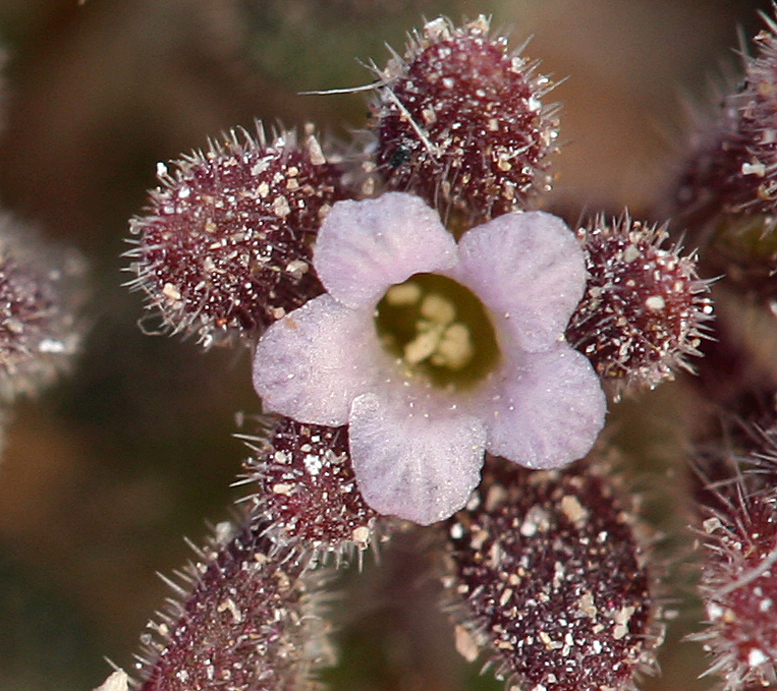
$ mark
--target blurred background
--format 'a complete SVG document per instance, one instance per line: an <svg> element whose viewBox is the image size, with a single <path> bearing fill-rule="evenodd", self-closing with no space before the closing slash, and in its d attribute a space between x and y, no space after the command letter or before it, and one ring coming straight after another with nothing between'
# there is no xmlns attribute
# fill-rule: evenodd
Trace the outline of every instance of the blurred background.
<svg viewBox="0 0 777 691"><path fill-rule="evenodd" d="M240 492L229 487L246 452L235 438L235 413L256 411L247 355L219 349L204 353L191 341L141 334L142 297L123 288L128 217L141 211L158 162L174 159L237 125L252 129L254 119L296 127L312 120L321 130L341 137L366 123L364 94L313 96L300 91L363 85L373 78L360 62L386 63L385 42L401 50L407 31L442 12L456 20L484 13L518 45L532 37L524 53L541 61L541 71L563 81L549 98L562 102L562 152L554 159L559 183L546 205L573 213L630 210L637 216L661 194L685 121L683 102L703 102L716 75L737 64L738 31L751 36L763 26L756 11L770 9L770 3L729 0L459 0L86 0L0 0L0 42L5 52L0 140L0 206L37 226L45 238L77 247L92 264L91 332L73 375L35 400L19 403L8 417L0 462L0 691L89 691L111 672L104 656L129 670L140 632L169 593L154 572L169 573L191 556L181 536L200 541L208 522L223 520ZM479 684L501 689L456 656L449 631L423 591L402 590L411 607L393 610L395 589L416 581L418 572L400 547L378 570L367 559L367 576L350 585L352 626L341 635L349 643L343 663L330 676L334 689L461 689ZM648 689L702 689L708 684L694 681L705 663L694 645L668 646L662 658L664 678L644 684ZM683 394L673 385L647 397L646 409L677 410ZM631 418L649 427L648 412Z"/></svg>

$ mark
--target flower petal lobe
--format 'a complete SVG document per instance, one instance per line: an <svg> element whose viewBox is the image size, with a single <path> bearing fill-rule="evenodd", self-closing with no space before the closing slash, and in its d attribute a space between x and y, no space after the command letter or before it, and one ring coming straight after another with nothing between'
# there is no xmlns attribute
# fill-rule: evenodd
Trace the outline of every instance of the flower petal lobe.
<svg viewBox="0 0 777 691"><path fill-rule="evenodd" d="M358 307L376 304L391 285L402 283L414 273L443 271L453 265L457 257L456 243L440 222L438 215L419 198L405 193L390 193L377 198L359 202L345 201L337 203L324 220L314 248L314 262L318 276L330 294L345 305Z"/></svg>
<svg viewBox="0 0 777 691"><path fill-rule="evenodd" d="M484 455L485 431L480 421L468 415L456 414L449 417L425 414L410 407L412 401L383 398L371 392L358 397L353 402L349 431L352 460L359 488L368 504L380 513L394 515L425 525L441 520L464 506L470 494L479 482Z"/></svg>
<svg viewBox="0 0 777 691"><path fill-rule="evenodd" d="M265 409L308 423L337 426L346 424L351 402L355 396L372 387L379 376L381 350L374 331L365 330L365 323L371 323L372 317L369 311L348 309L326 294L310 301L272 325L258 342L254 358L253 375L254 388L263 400Z"/></svg>
<svg viewBox="0 0 777 691"><path fill-rule="evenodd" d="M501 216L466 233L459 242L460 262L453 277L469 286L492 311L495 317L524 350L532 352L546 349L558 340L583 294L586 275L584 254L576 238L562 220L545 212L516 212Z"/></svg>
<svg viewBox="0 0 777 691"><path fill-rule="evenodd" d="M524 353L519 362L508 365L505 378L490 402L488 451L526 467L546 469L559 467L585 456L593 445L603 425L606 411L606 397L588 359L566 345L560 345L547 353Z"/></svg>

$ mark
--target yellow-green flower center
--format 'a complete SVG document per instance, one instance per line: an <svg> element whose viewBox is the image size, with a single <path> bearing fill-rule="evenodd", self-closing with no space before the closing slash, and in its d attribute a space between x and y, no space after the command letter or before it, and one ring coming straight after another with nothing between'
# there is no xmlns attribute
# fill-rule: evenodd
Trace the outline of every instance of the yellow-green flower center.
<svg viewBox="0 0 777 691"><path fill-rule="evenodd" d="M392 286L377 306L375 318L377 332L386 351L403 362L410 372L424 374L435 386L462 388L474 385L495 368L499 358L499 350L494 329L484 305L470 290L453 280L440 275L423 273L414 275L404 283Z"/></svg>

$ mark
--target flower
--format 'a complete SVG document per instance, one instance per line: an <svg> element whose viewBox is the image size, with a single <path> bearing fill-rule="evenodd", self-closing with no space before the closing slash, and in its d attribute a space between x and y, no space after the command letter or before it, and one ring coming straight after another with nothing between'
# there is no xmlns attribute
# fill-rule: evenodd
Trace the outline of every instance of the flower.
<svg viewBox="0 0 777 691"><path fill-rule="evenodd" d="M253 382L266 408L306 423L349 427L349 447L356 479L366 502L377 511L426 524L446 518L463 506L478 483L485 449L529 468L558 467L586 455L603 424L606 402L597 377L589 361L564 341L563 330L585 287L586 274L582 249L562 220L543 212L506 214L468 231L457 245L434 212L421 199L404 193L388 193L377 199L337 202L323 223L313 251L315 269L327 291L270 326L256 346Z"/></svg>

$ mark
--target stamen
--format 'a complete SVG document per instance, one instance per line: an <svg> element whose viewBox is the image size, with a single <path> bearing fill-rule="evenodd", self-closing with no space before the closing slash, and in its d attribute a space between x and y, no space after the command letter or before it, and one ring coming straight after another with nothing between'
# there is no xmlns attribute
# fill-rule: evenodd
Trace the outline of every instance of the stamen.
<svg viewBox="0 0 777 691"><path fill-rule="evenodd" d="M453 370L459 370L465 367L472 359L475 352L469 329L463 323L454 323L446 329L431 360L432 364L448 367Z"/></svg>
<svg viewBox="0 0 777 691"><path fill-rule="evenodd" d="M385 299L391 306L399 306L416 304L420 301L422 293L420 286L412 282L405 282L407 283L392 286L386 293Z"/></svg>
<svg viewBox="0 0 777 691"><path fill-rule="evenodd" d="M454 304L443 296L436 294L429 294L424 299L421 305L421 314L432 322L436 322L442 325L450 324L454 319L456 315L456 308Z"/></svg>

